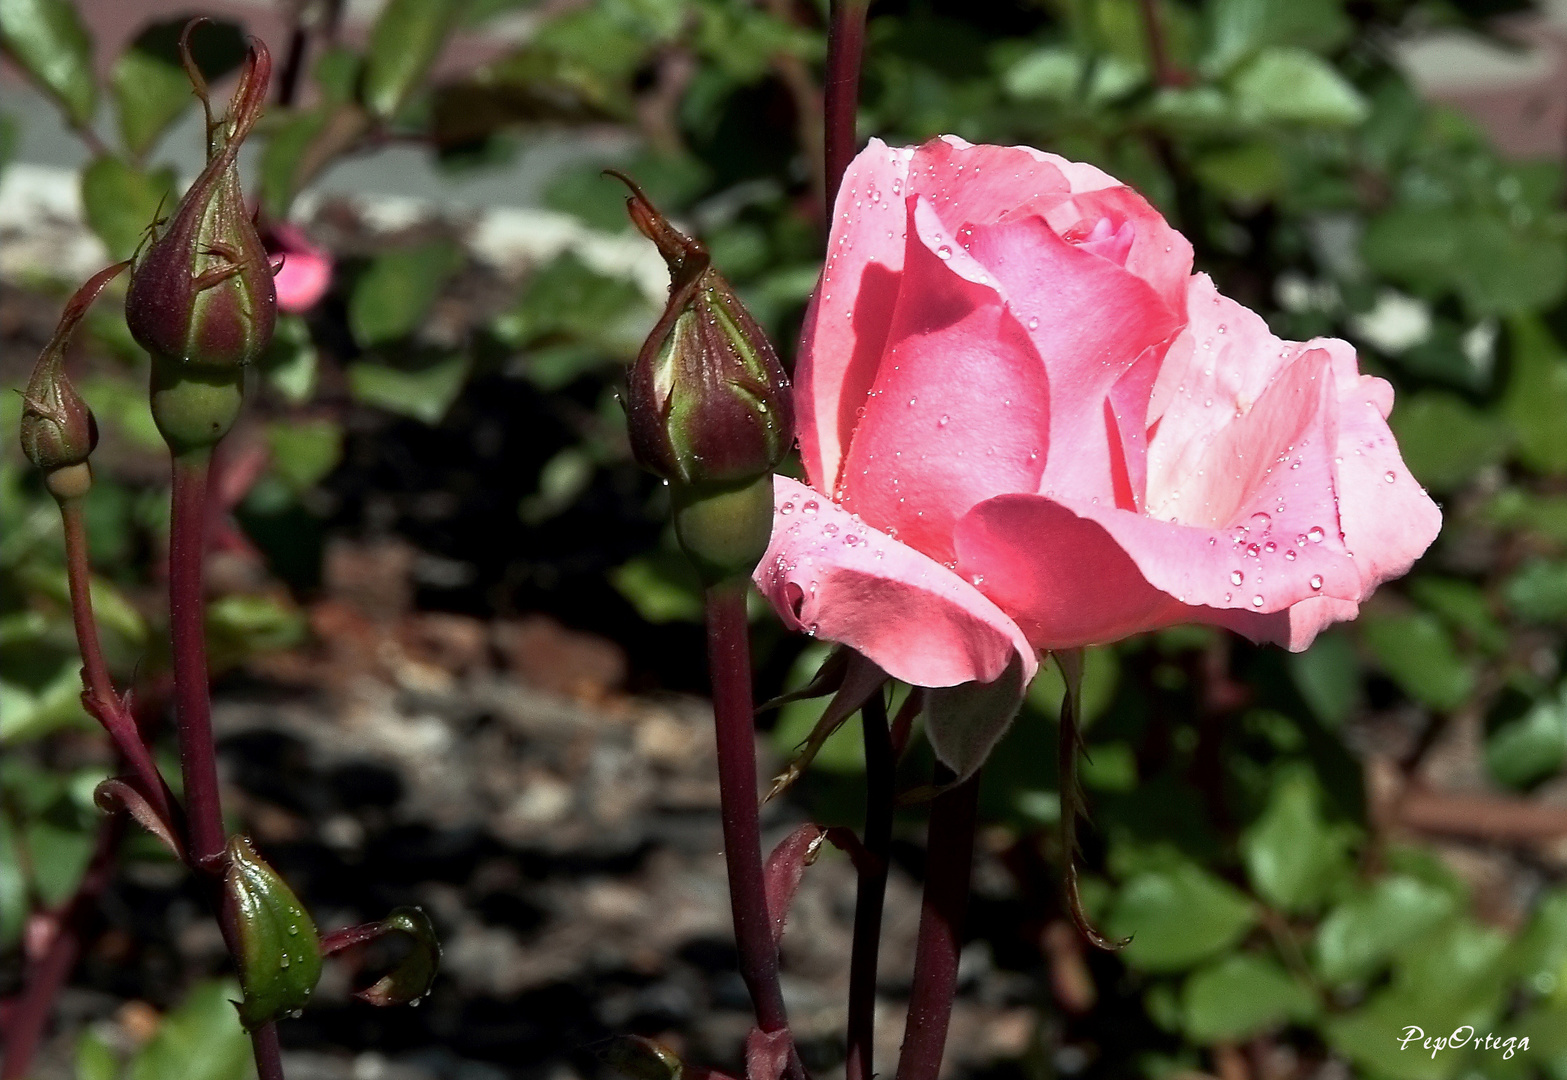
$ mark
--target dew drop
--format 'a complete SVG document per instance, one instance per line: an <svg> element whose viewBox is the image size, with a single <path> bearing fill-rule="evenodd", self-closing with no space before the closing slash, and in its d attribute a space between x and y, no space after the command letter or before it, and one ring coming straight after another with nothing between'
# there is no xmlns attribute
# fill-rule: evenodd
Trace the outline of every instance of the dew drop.
<svg viewBox="0 0 1567 1080"><path fill-rule="evenodd" d="M1297 557L1296 552L1292 549L1287 549L1284 553L1284 559L1287 561L1295 561Z"/></svg>
<svg viewBox="0 0 1567 1080"><path fill-rule="evenodd" d="M801 508L802 513L806 515L815 515L819 509L819 505L815 500L811 500L804 503Z"/></svg>
<svg viewBox="0 0 1567 1080"><path fill-rule="evenodd" d="M1233 599L1232 594L1228 592L1224 594L1224 602L1228 603Z"/></svg>
<svg viewBox="0 0 1567 1080"><path fill-rule="evenodd" d="M1384 480L1388 483L1394 483L1396 480L1396 474L1390 470L1384 473Z"/></svg>
<svg viewBox="0 0 1567 1080"><path fill-rule="evenodd" d="M297 924L290 924L287 929L287 933L291 936L297 936L299 933L299 928Z"/></svg>
<svg viewBox="0 0 1567 1080"><path fill-rule="evenodd" d="M1243 572L1237 569L1232 571L1230 574L1230 580L1233 585L1241 585L1244 581L1244 576Z"/></svg>
<svg viewBox="0 0 1567 1080"><path fill-rule="evenodd" d="M291 958L285 953L280 956L279 965L281 968L286 969L291 966Z"/></svg>
<svg viewBox="0 0 1567 1080"><path fill-rule="evenodd" d="M917 401L917 397L911 396L908 401L908 407L913 408Z"/></svg>
<svg viewBox="0 0 1567 1080"><path fill-rule="evenodd" d="M1313 590L1319 590L1323 587L1324 581L1321 575L1313 575L1308 582Z"/></svg>
<svg viewBox="0 0 1567 1080"><path fill-rule="evenodd" d="M947 245L943 244L937 248L936 253L938 257L944 261L951 259L953 254L952 249Z"/></svg>
<svg viewBox="0 0 1567 1080"><path fill-rule="evenodd" d="M1029 330L1036 330L1039 325L1039 319L1036 317L1031 317L1028 321L1027 325Z"/></svg>
<svg viewBox="0 0 1567 1080"><path fill-rule="evenodd" d="M1306 536L1309 541L1313 543L1321 543L1325 537L1325 531L1319 526L1313 526L1307 531Z"/></svg>
<svg viewBox="0 0 1567 1080"><path fill-rule="evenodd" d="M1263 552L1271 554L1277 550L1277 546L1274 542L1270 541L1263 545Z"/></svg>
<svg viewBox="0 0 1567 1080"><path fill-rule="evenodd" d="M1264 600L1260 594L1255 594L1251 599L1252 606L1256 608L1263 606Z"/></svg>
<svg viewBox="0 0 1567 1080"><path fill-rule="evenodd" d="M822 528L824 533L831 535L836 534L839 530L839 526L831 522L823 524Z"/></svg>
<svg viewBox="0 0 1567 1080"><path fill-rule="evenodd" d="M790 516L794 511L794 504L791 502L787 502L781 506L778 511L781 516Z"/></svg>
<svg viewBox="0 0 1567 1080"><path fill-rule="evenodd" d="M950 421L949 415L943 414L938 421L938 427L946 427Z"/></svg>
<svg viewBox="0 0 1567 1080"><path fill-rule="evenodd" d="M846 534L843 538L843 542L845 546L854 547L863 545L865 541L860 535L852 534Z"/></svg>
<svg viewBox="0 0 1567 1080"><path fill-rule="evenodd" d="M1252 527L1260 531L1265 530L1271 526L1272 522L1271 517L1266 513L1260 512L1252 515L1250 521Z"/></svg>
<svg viewBox="0 0 1567 1080"><path fill-rule="evenodd" d="M1257 558L1261 550L1260 545L1253 543L1246 546L1246 554L1250 557Z"/></svg>

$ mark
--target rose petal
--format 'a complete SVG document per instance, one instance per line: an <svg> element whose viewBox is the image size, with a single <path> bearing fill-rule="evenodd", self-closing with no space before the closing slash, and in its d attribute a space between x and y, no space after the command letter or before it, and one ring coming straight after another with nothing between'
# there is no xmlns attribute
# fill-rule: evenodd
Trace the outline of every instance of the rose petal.
<svg viewBox="0 0 1567 1080"><path fill-rule="evenodd" d="M847 456L841 490L843 504L880 529L943 563L952 560L951 527L976 502L997 494L1037 488L1045 464L1051 394L1043 364L993 284L980 284L986 270L962 252L922 195L910 199L910 240L904 262L904 286L888 337L888 357L881 365Z"/></svg>
<svg viewBox="0 0 1567 1080"><path fill-rule="evenodd" d="M1358 616L1359 603L1327 597L1318 597L1301 601L1282 611L1265 614L1256 614L1239 610L1216 612L1203 620L1231 629L1255 642L1281 645L1292 652L1301 652L1309 647L1318 633L1335 623L1352 620Z"/></svg>
<svg viewBox="0 0 1567 1080"><path fill-rule="evenodd" d="M1341 400L1338 436L1337 483L1342 539L1361 574L1363 597L1382 582L1404 575L1434 540L1441 529L1442 513L1403 463L1395 440L1384 419L1392 406L1392 389L1384 380L1361 375L1353 391Z"/></svg>
<svg viewBox="0 0 1567 1080"><path fill-rule="evenodd" d="M1066 235L1078 224L1086 222L1092 225L1107 219L1118 231L1130 225L1132 232L1131 247L1120 265L1145 281L1173 312L1184 315L1194 252L1188 240L1166 222L1162 215L1134 190L1118 183L1086 191L1074 180L1072 197L1053 206L1045 217L1058 234Z"/></svg>
<svg viewBox="0 0 1567 1080"><path fill-rule="evenodd" d="M755 574L755 581L787 627L851 646L893 677L915 685L933 687L994 681L1019 657L1026 683L1038 668L1034 653L1018 627L976 588L931 559L860 522L824 496L792 479L775 476L775 524L770 546Z"/></svg>
<svg viewBox="0 0 1567 1080"><path fill-rule="evenodd" d="M951 135L930 140L916 150L908 171L910 191L928 197L949 230L955 232L968 225L990 224L1027 206L1035 213L1069 196L1071 188L1053 156L1027 147L977 146Z"/></svg>
<svg viewBox="0 0 1567 1080"><path fill-rule="evenodd" d="M1143 280L1114 263L1061 239L1040 216L974 227L968 245L969 254L996 277L1009 299L1013 312L1023 324L1048 373L1050 398L1050 448L1038 490L1066 492L1113 502L1115 496L1109 439L1105 430L1104 403L1112 387L1148 349L1170 340L1180 328L1175 314Z"/></svg>
<svg viewBox="0 0 1567 1080"><path fill-rule="evenodd" d="M806 314L798 359L794 373L801 451L808 477L825 490L833 490L861 406L880 362L897 295L904 256L906 219L904 184L912 151L893 149L874 138L847 169L835 204L829 251L822 276Z"/></svg>

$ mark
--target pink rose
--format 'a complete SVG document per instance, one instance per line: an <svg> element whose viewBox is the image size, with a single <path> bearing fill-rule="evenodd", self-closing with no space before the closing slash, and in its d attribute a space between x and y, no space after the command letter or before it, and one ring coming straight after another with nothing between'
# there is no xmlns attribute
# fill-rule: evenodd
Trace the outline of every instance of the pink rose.
<svg viewBox="0 0 1567 1080"><path fill-rule="evenodd" d="M1378 583L1403 574L1438 534L1441 513L1405 468L1385 420L1393 400L1388 383L1359 373L1353 348L1339 339L1282 342L1255 313L1219 294L1207 276L1191 274L1191 246L1138 194L1097 169L1025 147L974 146L949 136L906 150L873 141L851 164L837 201L824 274L808 313L795 377L801 448L811 487L778 477L773 539L755 579L788 626L852 646L896 678L932 688L995 680L1015 659L1029 678L1037 650L1072 648L1179 623L1211 623L1300 651L1331 622L1352 618Z"/></svg>
<svg viewBox="0 0 1567 1080"><path fill-rule="evenodd" d="M266 238L269 253L284 256L283 265L274 276L278 310L290 313L301 313L310 309L322 298L330 286L333 270L333 261L330 254L311 242L303 230L291 224L280 223L270 229Z"/></svg>

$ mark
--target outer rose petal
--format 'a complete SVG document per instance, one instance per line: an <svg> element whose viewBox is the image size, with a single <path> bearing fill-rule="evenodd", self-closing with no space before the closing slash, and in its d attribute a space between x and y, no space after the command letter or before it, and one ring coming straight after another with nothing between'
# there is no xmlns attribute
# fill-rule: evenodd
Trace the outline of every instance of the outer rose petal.
<svg viewBox="0 0 1567 1080"><path fill-rule="evenodd" d="M951 527L974 504L995 494L1036 488L1045 465L1052 397L1044 365L1012 313L982 267L964 256L923 195L909 198L910 229L903 288L887 340L888 348L846 457L841 492L844 505L880 529L943 563L952 560Z"/></svg>
<svg viewBox="0 0 1567 1080"><path fill-rule="evenodd" d="M775 477L775 523L771 544L755 574L756 583L788 627L850 646L894 677L918 686L940 687L997 680L1013 662L1021 664L1025 686L1038 669L1034 652L1016 624L968 582L920 553L864 525L823 495L785 476Z"/></svg>
<svg viewBox="0 0 1567 1080"><path fill-rule="evenodd" d="M833 490L857 419L856 412L870 388L880 362L898 291L905 246L904 185L912 150L897 150L875 138L850 164L837 197L831 231L830 248L821 279L806 313L794 376L801 449L808 476L824 490Z"/></svg>
<svg viewBox="0 0 1567 1080"><path fill-rule="evenodd" d="M1352 620L1358 615L1359 603L1325 597L1304 600L1283 611L1260 615L1238 610L1216 612L1207 620L1235 631L1255 642L1281 645L1293 652L1305 651L1320 631L1335 623Z"/></svg>
<svg viewBox="0 0 1567 1080"><path fill-rule="evenodd" d="M1325 596L1355 600L1361 587L1355 567L1346 556L1310 542L1302 547L1276 545L1273 552L1248 555L1249 537L1239 540L1231 532L1178 525L1109 506L1067 506L1043 496L1013 495L992 499L975 507L959 524L956 535L960 573L976 581L982 591L1013 617L1038 649L1066 648L1111 641L1142 631L1182 622L1234 623L1225 609L1238 609L1246 614L1282 611L1299 602ZM1263 630L1271 641L1279 631Z"/></svg>

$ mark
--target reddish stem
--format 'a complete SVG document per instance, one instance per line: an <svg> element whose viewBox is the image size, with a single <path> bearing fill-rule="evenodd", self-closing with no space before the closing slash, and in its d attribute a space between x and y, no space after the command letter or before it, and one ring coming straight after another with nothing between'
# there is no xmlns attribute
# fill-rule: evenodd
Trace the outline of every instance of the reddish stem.
<svg viewBox="0 0 1567 1080"><path fill-rule="evenodd" d="M112 879L118 848L124 832L124 816L116 815L103 822L99 830L94 855L71 901L60 914L57 929L44 954L27 968L22 994L9 1019L4 1040L5 1057L0 1069L0 1080L17 1080L28 1075L58 995L80 955L87 922L96 914L98 898Z"/></svg>
<svg viewBox="0 0 1567 1080"><path fill-rule="evenodd" d="M194 866L212 873L222 866L225 844L214 742L211 725L204 617L203 569L206 532L205 503L210 452L196 451L174 459L169 560L170 623L176 714L186 811L189 823L188 849Z"/></svg>
<svg viewBox="0 0 1567 1080"><path fill-rule="evenodd" d="M707 641L713 699L725 855L740 972L750 994L759 1027L765 1034L788 1030L788 1022L779 977L777 949L771 933L761 847L745 580L712 586L706 591ZM796 1054L789 1073L801 1072Z"/></svg>
<svg viewBox="0 0 1567 1080"><path fill-rule="evenodd" d="M81 498L60 500L69 589L74 627L83 663L82 676L85 693L95 717L99 720L134 773L143 796L173 830L179 826L173 798L140 734L138 727L115 690L104 659L96 627L90 590L91 574Z"/></svg>
<svg viewBox="0 0 1567 1080"><path fill-rule="evenodd" d="M979 777L977 773L959 785L948 787L955 778L951 771L938 764L935 779L937 788L947 788L933 800L928 834L926 876L910 1002L896 1080L936 1080L940 1068L956 989L963 920L967 904L978 803Z"/></svg>
<svg viewBox="0 0 1567 1080"><path fill-rule="evenodd" d="M224 938L232 956L239 957L238 931L221 894L221 875L226 859L226 842L210 713L210 695L206 655L203 571L207 531L206 504L210 450L201 450L174 457L169 562L170 622L176 715L187 819L187 849L192 866L208 875ZM283 1074L275 1023L268 1023L250 1033L260 1080L282 1080Z"/></svg>
<svg viewBox="0 0 1567 1080"><path fill-rule="evenodd" d="M874 1074L874 1045L876 990L880 938L888 872L894 805L895 756L888 728L885 703L879 690L866 703L861 712L866 768L866 817L862 844L867 854L858 879L849 977L848 1044L845 1072L846 1080L871 1080Z"/></svg>
<svg viewBox="0 0 1567 1080"><path fill-rule="evenodd" d="M826 219L830 230L837 194L844 174L856 151L857 141L856 125L862 55L869 0L832 0L824 89L825 139L825 172Z"/></svg>

